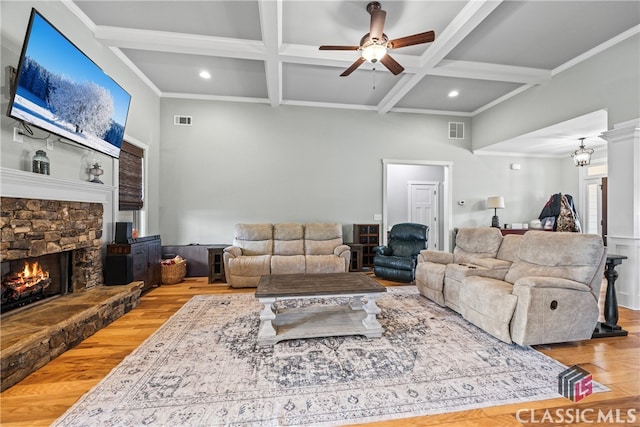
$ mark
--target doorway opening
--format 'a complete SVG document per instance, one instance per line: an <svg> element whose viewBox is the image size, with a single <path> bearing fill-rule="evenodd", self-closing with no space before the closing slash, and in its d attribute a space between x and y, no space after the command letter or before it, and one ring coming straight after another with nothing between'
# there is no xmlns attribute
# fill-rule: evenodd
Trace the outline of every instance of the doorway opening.
<svg viewBox="0 0 640 427"><path fill-rule="evenodd" d="M382 244L387 245L387 233L394 224L406 222L417 222L429 225L429 247L447 251L450 247L450 235L448 231L452 220L451 215L451 202L452 162L444 162L420 160L397 160L383 159L383 217ZM415 203L416 213L412 214L411 192L417 190ZM436 194L427 194L425 185L430 187L431 192L435 190ZM421 214L428 215L421 219Z"/></svg>

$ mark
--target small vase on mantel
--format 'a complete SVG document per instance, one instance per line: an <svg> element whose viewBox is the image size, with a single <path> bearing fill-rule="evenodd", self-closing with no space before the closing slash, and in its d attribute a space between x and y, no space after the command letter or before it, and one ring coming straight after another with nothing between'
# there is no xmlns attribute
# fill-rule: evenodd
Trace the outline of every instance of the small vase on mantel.
<svg viewBox="0 0 640 427"><path fill-rule="evenodd" d="M102 168L101 167L100 163L97 162L93 164L91 168L89 168L89 172L92 176L94 178L89 181L91 182L100 184L104 184L99 178L104 172Z"/></svg>

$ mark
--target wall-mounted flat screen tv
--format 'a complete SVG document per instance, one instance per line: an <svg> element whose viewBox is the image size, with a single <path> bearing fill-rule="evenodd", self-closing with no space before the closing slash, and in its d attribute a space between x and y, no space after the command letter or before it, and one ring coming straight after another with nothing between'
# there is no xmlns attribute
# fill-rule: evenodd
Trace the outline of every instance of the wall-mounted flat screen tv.
<svg viewBox="0 0 640 427"><path fill-rule="evenodd" d="M39 13L36 9L32 10L18 66L8 111L10 117L29 123L37 127L116 158L119 157L131 98L129 94Z"/></svg>

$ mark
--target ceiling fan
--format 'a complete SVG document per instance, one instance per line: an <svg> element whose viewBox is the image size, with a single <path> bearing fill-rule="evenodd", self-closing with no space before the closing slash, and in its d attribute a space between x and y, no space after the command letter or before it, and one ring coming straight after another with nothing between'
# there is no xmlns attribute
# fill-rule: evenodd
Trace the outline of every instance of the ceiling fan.
<svg viewBox="0 0 640 427"><path fill-rule="evenodd" d="M435 41L435 31L429 31L388 41L387 35L383 33L383 29L386 17L386 11L381 9L381 4L377 1L373 1L368 3L366 10L371 15L370 32L364 35L360 41L360 46L345 46L323 45L318 48L321 50L358 50L362 52L360 57L348 68L339 76L343 77L348 76L363 63L367 61L371 63L381 62L387 68L396 76L405 69L387 53L387 50L395 49Z"/></svg>

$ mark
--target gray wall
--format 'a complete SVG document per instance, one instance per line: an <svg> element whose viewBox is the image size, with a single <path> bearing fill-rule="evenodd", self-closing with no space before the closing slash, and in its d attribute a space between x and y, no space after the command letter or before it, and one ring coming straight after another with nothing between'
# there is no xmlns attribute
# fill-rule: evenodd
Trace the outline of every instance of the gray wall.
<svg viewBox="0 0 640 427"><path fill-rule="evenodd" d="M157 183L159 174L159 97L132 72L113 52L96 41L91 32L65 5L58 1L12 1L2 0L0 4L1 26L2 99L0 108L2 112L0 123L0 167L31 171L31 159L37 149L45 149L51 163L51 176L73 180L88 180L89 176L86 170L87 164L95 158L101 161L105 173L101 178L104 183L117 185L117 177L113 177L117 160L72 143L54 142L54 150L47 150L45 142L26 138L23 144L13 143L13 128L18 123L4 115L7 110L9 93L7 71L8 66L17 67L20 53L28 23L31 8L34 7L116 81L131 94L132 100L125 131L126 135L149 146L148 156L149 162L148 174L150 182ZM145 201L148 213L148 232L152 234L159 233L158 202L158 186L154 185L147 189ZM34 128L37 137L46 136L47 133Z"/></svg>
<svg viewBox="0 0 640 427"><path fill-rule="evenodd" d="M560 191L577 196L578 172L570 159L548 159L478 156L471 153L469 140L460 141L447 139L448 120L469 122L468 118L390 113L382 116L374 112L294 107L272 108L266 105L195 100L163 99L161 103L161 201L160 212L163 241L169 244L208 243L227 243L231 241L234 224L243 222L332 221L344 224L345 236L349 241L352 223L375 223L372 215L382 212L382 159L453 161L452 195L453 199L451 227L490 225L492 213L485 208L486 196L504 195L507 208L500 213L501 222L526 222L536 217L551 194ZM173 126L173 115L193 115L193 126ZM511 163L521 163L521 171L510 170ZM454 202L462 198L467 202L463 208Z"/></svg>

